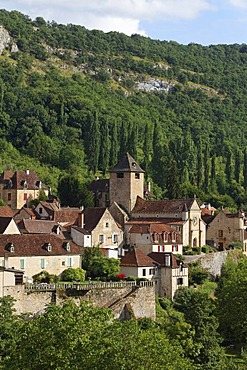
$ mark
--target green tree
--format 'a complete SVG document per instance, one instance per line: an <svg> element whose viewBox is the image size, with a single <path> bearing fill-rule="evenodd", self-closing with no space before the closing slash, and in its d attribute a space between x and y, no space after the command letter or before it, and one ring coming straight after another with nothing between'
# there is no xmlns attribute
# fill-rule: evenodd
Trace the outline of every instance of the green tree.
<svg viewBox="0 0 247 370"><path fill-rule="evenodd" d="M66 268L61 274L60 278L62 281L66 281L73 282L73 281L77 282L81 282L85 280L85 277L86 271L81 268Z"/></svg>
<svg viewBox="0 0 247 370"><path fill-rule="evenodd" d="M93 258L90 265L90 275L92 278L96 278L111 279L116 277L116 276L120 271L120 269L119 260L118 260L114 258L109 258L102 256L100 257L93 257Z"/></svg>
<svg viewBox="0 0 247 370"><path fill-rule="evenodd" d="M62 205L67 206L72 206L77 207L81 206L88 207L92 207L94 203L93 193L87 189L87 185L83 183L81 178L75 174L65 174L60 177L58 183L58 194L61 201Z"/></svg>

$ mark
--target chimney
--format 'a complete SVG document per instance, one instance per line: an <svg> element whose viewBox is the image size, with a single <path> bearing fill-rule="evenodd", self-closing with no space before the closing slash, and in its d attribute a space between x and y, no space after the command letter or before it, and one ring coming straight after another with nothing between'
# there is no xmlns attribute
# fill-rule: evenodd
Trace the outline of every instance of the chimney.
<svg viewBox="0 0 247 370"><path fill-rule="evenodd" d="M25 171L28 176L30 171L29 170L29 169L26 169Z"/></svg>
<svg viewBox="0 0 247 370"><path fill-rule="evenodd" d="M83 228L84 226L84 207L82 206L80 207L81 211L79 213L78 226Z"/></svg>
<svg viewBox="0 0 247 370"><path fill-rule="evenodd" d="M151 184L152 183L148 182L147 187L149 194L151 191Z"/></svg>

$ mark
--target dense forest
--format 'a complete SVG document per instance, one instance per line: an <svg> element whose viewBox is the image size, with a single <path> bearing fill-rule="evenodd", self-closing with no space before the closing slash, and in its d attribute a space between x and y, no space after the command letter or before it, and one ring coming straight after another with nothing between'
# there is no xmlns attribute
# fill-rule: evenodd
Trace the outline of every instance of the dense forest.
<svg viewBox="0 0 247 370"><path fill-rule="evenodd" d="M56 24L55 20L47 23L41 16L34 20L16 11L8 12L0 9L0 23L9 33L19 51L12 52L10 44L0 56L0 169L21 169L28 167L35 170L46 184L56 193L60 183L68 175L83 186L97 176L107 176L107 172L127 150L145 170L146 180L152 182L154 198L172 198L197 196L200 200L210 201L215 207L247 208L247 120L246 116L247 100L247 45L211 45L207 47L197 44L181 45L173 41L159 41L136 35L128 36L115 32L90 31L81 26ZM164 89L141 89L140 85L152 81L160 82Z"/></svg>

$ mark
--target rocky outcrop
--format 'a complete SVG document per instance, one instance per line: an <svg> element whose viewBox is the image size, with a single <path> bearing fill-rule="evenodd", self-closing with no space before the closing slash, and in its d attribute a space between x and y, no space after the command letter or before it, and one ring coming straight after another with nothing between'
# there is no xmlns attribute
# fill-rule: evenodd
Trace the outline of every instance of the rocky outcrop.
<svg viewBox="0 0 247 370"><path fill-rule="evenodd" d="M7 49L11 51L12 52L18 52L18 48L16 44L17 43L14 43L7 30L2 26L0 26L0 55L2 54L5 49Z"/></svg>
<svg viewBox="0 0 247 370"><path fill-rule="evenodd" d="M162 91L169 92L175 85L176 84L167 81L153 78L151 78L146 81L137 83L136 88L138 90L144 90L149 92L154 91Z"/></svg>

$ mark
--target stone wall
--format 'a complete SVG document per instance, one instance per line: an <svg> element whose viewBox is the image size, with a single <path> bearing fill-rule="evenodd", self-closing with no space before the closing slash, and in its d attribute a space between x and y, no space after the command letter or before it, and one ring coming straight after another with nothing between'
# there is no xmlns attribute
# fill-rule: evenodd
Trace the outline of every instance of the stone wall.
<svg viewBox="0 0 247 370"><path fill-rule="evenodd" d="M221 274L221 269L225 262L228 254L231 251L223 251L219 252L204 254L192 256L185 256L185 262L188 263L198 261L200 261L203 268L207 269L213 277L220 276Z"/></svg>
<svg viewBox="0 0 247 370"><path fill-rule="evenodd" d="M15 300L15 308L17 314L30 312L33 313L42 312L48 303L55 302L60 305L65 299L72 298L78 305L81 300L91 301L95 306L100 307L109 308L113 311L114 317L124 319L131 316L140 319L138 318L148 317L155 320L155 288L153 284L145 286L125 286L118 288L101 288L88 290L62 289L51 291L31 291L25 290L24 286L6 287L4 294L13 296Z"/></svg>

